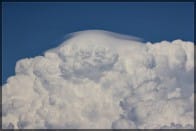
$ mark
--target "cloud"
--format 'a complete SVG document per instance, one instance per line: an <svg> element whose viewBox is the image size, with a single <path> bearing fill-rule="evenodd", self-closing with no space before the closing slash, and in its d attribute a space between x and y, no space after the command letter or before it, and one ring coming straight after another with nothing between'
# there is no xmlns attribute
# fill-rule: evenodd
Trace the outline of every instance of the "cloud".
<svg viewBox="0 0 196 131"><path fill-rule="evenodd" d="M144 43L135 38L116 34L110 32L97 30L89 30L75 33L68 39L56 48L46 51L43 56L39 56L32 58L26 58L18 61L15 69L16 75L9 78L2 89L2 118L3 128L36 128L40 129L51 128L77 128L81 129L94 128L104 128L108 129L113 128L117 129L128 128L193 128L194 126L194 76L194 43L180 40L158 42L153 44L149 42Z"/></svg>

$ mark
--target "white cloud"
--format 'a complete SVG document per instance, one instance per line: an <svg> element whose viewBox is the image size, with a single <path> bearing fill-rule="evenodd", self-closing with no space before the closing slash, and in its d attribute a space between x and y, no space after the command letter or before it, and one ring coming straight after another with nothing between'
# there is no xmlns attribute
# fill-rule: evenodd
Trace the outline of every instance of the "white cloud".
<svg viewBox="0 0 196 131"><path fill-rule="evenodd" d="M191 42L187 42L180 40L176 40L171 42L165 41L157 43L143 43L132 37L124 36L105 31L90 30L75 33L67 40L58 47L45 52L44 56L38 56L34 58L26 58L17 62L15 70L16 75L9 78L2 90L3 94L2 99L3 128L84 128L143 128L194 128L194 109L193 105L194 81L193 73L194 69L194 44Z"/></svg>

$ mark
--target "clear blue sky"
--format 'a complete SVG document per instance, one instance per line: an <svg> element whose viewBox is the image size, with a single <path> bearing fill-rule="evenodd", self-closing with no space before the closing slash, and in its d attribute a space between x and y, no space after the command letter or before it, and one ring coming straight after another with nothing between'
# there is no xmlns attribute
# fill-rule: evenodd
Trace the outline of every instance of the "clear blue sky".
<svg viewBox="0 0 196 131"><path fill-rule="evenodd" d="M172 41L179 38L183 40L193 41L194 37L194 21L193 12L194 4L192 3L153 3L114 3L56 3L3 3L2 15L3 19L2 24L3 32L2 54L3 52L2 67L3 71L2 78L4 84L8 77L15 74L14 73L16 61L22 58L33 57L41 54L46 50L57 46L63 39L66 34L77 31L89 29L100 29L131 35L142 38L146 41L156 42L164 40Z"/></svg>

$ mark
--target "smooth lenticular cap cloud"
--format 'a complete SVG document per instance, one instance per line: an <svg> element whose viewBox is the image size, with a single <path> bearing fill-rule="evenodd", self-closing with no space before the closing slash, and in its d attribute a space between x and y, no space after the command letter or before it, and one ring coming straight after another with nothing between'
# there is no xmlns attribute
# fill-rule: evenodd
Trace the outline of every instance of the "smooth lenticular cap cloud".
<svg viewBox="0 0 196 131"><path fill-rule="evenodd" d="M137 128L141 129L145 128L149 129L156 128L194 128L194 73L194 43L180 40L158 42L153 44L149 42L145 43L141 42L138 38L121 35L107 31L95 30L88 30L71 34L71 37L65 41L56 48L46 51L43 56L39 56L32 58L25 58L17 62L15 70L16 74L8 79L2 90L2 114L3 128L15 128L52 129L69 128L87 129L90 128L113 129Z"/></svg>

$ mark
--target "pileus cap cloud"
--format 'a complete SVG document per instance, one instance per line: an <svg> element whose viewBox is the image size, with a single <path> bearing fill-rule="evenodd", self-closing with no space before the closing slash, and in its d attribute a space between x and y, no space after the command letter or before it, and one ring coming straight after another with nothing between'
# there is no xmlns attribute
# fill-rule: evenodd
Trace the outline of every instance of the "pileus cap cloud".
<svg viewBox="0 0 196 131"><path fill-rule="evenodd" d="M138 38L120 35L106 31L94 30L88 30L75 33L68 39L56 48L46 51L43 56L39 56L32 58L26 58L18 61L15 69L16 75L9 78L3 87L2 92L2 118L3 128L36 128L41 129L56 128L77 128L81 129L94 128L118 129L127 128L158 128L194 128L194 109L193 105L194 87L194 79L193 75L194 67L194 43L180 40L171 41L164 41L152 44L151 42L145 43L141 42Z"/></svg>

